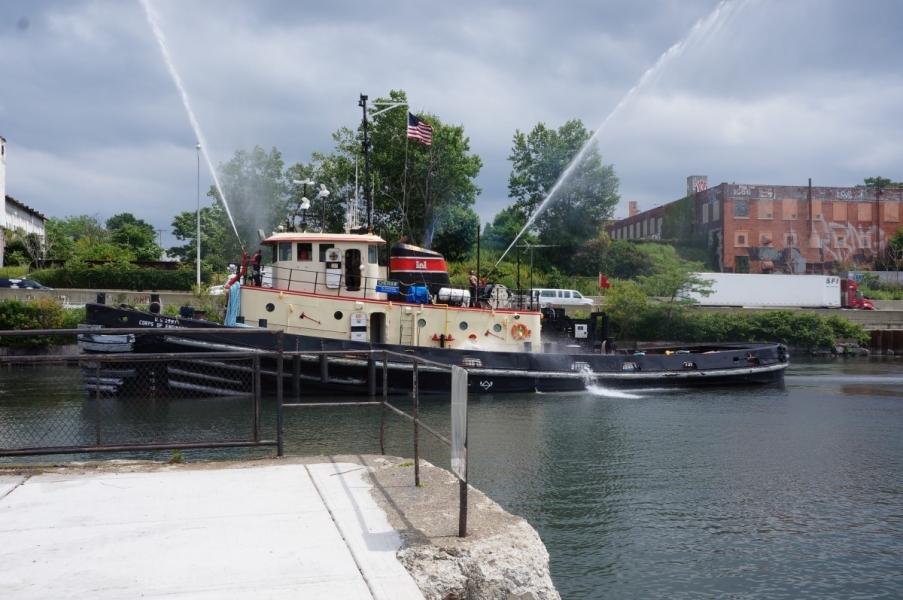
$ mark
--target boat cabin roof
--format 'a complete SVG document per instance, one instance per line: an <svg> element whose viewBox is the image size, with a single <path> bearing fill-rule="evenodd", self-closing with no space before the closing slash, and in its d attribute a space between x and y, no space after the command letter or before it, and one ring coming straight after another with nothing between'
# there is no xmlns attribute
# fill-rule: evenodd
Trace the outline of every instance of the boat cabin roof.
<svg viewBox="0 0 903 600"><path fill-rule="evenodd" d="M350 244L385 244L385 240L374 234L317 233L315 232L281 232L272 235L261 242L261 245L273 245L284 242L306 242L327 243Z"/></svg>

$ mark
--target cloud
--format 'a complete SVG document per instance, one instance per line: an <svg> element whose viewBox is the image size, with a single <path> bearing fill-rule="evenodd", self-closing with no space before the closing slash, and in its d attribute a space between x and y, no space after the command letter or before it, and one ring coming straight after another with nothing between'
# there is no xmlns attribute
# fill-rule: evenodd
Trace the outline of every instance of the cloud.
<svg viewBox="0 0 903 600"><path fill-rule="evenodd" d="M541 122L556 128L575 117L597 130L642 77L675 43L684 42L598 133L599 149L621 178L622 216L630 199L650 207L682 196L687 175L708 174L711 181L789 184L851 185L878 174L900 181L903 77L899 65L903 42L898 32L903 6L893 0L852 3L839 0L731 0L572 1L565 6L547 2L463 2L429 5L401 0L377 4L345 0L324 3L150 0L215 162L227 162L238 149L278 147L288 165L333 149L332 132L359 124L358 93L384 97L392 89L404 89L413 107L464 127L473 151L484 160L477 210L485 222L506 206L512 136ZM0 2L0 67L5 83L0 102L0 134L8 141L7 192L50 217L98 213L103 219L124 210L167 230L175 214L194 206L197 186L196 138L139 3L108 0L51 0L40 2ZM201 172L203 191L212 183L208 172Z"/></svg>

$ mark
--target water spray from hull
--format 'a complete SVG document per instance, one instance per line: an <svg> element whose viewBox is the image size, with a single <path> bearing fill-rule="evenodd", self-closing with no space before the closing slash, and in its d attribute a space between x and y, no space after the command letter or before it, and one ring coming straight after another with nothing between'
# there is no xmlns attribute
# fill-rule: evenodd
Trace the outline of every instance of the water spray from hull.
<svg viewBox="0 0 903 600"><path fill-rule="evenodd" d="M746 4L749 0L738 0L734 2L722 0L714 10L705 18L698 21L687 35L662 54L653 66L644 73L637 83L631 88L614 109L605 119L564 170L549 192L499 259L492 270L496 268L521 237L527 232L563 184L583 160L599 134L612 119L616 115L635 98L641 88L658 79L665 67L675 60L687 47L717 31L726 19L737 7Z"/></svg>
<svg viewBox="0 0 903 600"><path fill-rule="evenodd" d="M220 196L229 219L240 245L244 251L243 245L233 218L208 152L208 146L202 132L191 105L188 95L166 46L164 34L159 27L149 0L140 0L141 4L145 11L147 20L155 36L171 76L180 94L181 99L192 127L200 144L200 148Z"/></svg>

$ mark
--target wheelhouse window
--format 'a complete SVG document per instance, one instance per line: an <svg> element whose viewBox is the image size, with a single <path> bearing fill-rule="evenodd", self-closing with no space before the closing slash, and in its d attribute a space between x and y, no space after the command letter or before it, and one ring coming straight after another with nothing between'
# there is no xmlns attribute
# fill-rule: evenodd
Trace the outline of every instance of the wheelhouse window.
<svg viewBox="0 0 903 600"><path fill-rule="evenodd" d="M297 243L297 261L302 262L307 262L312 261L312 243Z"/></svg>
<svg viewBox="0 0 903 600"><path fill-rule="evenodd" d="M291 261L292 257L292 242L280 242L278 249L278 261Z"/></svg>
<svg viewBox="0 0 903 600"><path fill-rule="evenodd" d="M368 264L378 264L378 249L376 245L368 245Z"/></svg>
<svg viewBox="0 0 903 600"><path fill-rule="evenodd" d="M334 244L330 244L321 243L319 246L319 262L327 262L326 251L334 247Z"/></svg>

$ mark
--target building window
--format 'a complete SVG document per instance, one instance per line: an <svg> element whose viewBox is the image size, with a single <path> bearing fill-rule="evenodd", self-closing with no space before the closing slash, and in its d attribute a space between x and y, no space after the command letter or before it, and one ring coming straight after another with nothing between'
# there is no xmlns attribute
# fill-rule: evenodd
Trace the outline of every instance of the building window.
<svg viewBox="0 0 903 600"><path fill-rule="evenodd" d="M884 211L884 216L883 220L890 222L899 222L899 203L887 203L883 205Z"/></svg>
<svg viewBox="0 0 903 600"><path fill-rule="evenodd" d="M749 219L749 201L745 199L733 199L734 211L734 218L741 219Z"/></svg>
<svg viewBox="0 0 903 600"><path fill-rule="evenodd" d="M718 221L720 218L720 205L717 201L712 203L712 221Z"/></svg>
<svg viewBox="0 0 903 600"><path fill-rule="evenodd" d="M736 231L735 234L735 240L734 247L748 247L748 232L744 231Z"/></svg>
<svg viewBox="0 0 903 600"><path fill-rule="evenodd" d="M861 202L857 204L857 218L859 222L872 222L872 202Z"/></svg>
<svg viewBox="0 0 903 600"><path fill-rule="evenodd" d="M798 236L796 232L792 232L785 235L786 247L796 247L798 244Z"/></svg>
<svg viewBox="0 0 903 600"><path fill-rule="evenodd" d="M768 220L773 219L773 200L767 199L758 199L758 219L763 220Z"/></svg>
<svg viewBox="0 0 903 600"><path fill-rule="evenodd" d="M835 240L834 247L839 249L844 248L846 248L846 241L845 236L839 235L834 238L836 239Z"/></svg>
<svg viewBox="0 0 903 600"><path fill-rule="evenodd" d="M773 239L771 231L761 231L760 234L760 246L771 246L773 242Z"/></svg>
<svg viewBox="0 0 903 600"><path fill-rule="evenodd" d="M823 219L822 210L822 205L820 200L811 200L811 206L812 214L810 218L814 220L819 220Z"/></svg>
<svg viewBox="0 0 903 600"><path fill-rule="evenodd" d="M847 216L846 212L847 206L845 202L836 201L832 203L832 221L838 223L843 223L847 221Z"/></svg>
<svg viewBox="0 0 903 600"><path fill-rule="evenodd" d="M797 220L797 201L794 199L787 199L782 201L783 216L782 216L783 220Z"/></svg>
<svg viewBox="0 0 903 600"><path fill-rule="evenodd" d="M704 204L702 205L701 216L701 223L705 224L708 223L709 219L709 206L708 204Z"/></svg>

